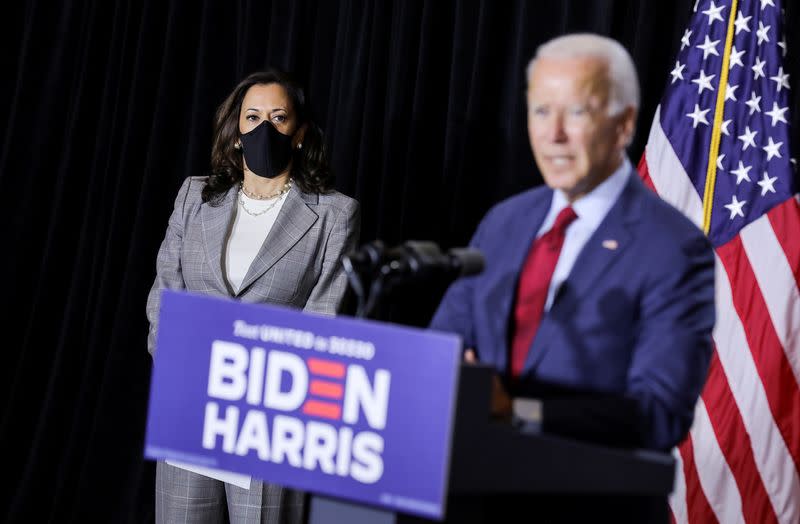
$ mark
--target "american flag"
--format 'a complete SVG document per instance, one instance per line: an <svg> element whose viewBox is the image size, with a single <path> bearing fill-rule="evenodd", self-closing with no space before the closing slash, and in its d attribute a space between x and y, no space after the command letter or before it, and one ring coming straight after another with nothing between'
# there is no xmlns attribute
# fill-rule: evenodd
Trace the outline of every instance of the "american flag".
<svg viewBox="0 0 800 524"><path fill-rule="evenodd" d="M715 352L690 434L675 452L678 470L670 505L674 522L800 523L800 290L800 214L789 144L789 77L782 63L787 52L780 0L698 0L655 116L639 171L646 183L705 230L717 254Z"/></svg>

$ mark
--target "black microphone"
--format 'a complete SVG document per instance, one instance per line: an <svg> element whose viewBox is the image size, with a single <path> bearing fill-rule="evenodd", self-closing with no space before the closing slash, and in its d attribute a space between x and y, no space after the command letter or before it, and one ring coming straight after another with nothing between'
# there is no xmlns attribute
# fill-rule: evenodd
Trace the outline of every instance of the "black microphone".
<svg viewBox="0 0 800 524"><path fill-rule="evenodd" d="M375 277L379 274L386 276L400 277L404 276L411 277L438 275L455 278L477 274L484 269L484 256L475 248L453 248L444 254L435 242L411 240L389 249L379 239L361 246L343 257L346 270Z"/></svg>
<svg viewBox="0 0 800 524"><path fill-rule="evenodd" d="M485 266L484 258L482 254L479 250L472 248L452 248L447 253L451 270L456 273L456 278L474 275L481 273Z"/></svg>
<svg viewBox="0 0 800 524"><path fill-rule="evenodd" d="M435 266L442 256L440 249L435 243L427 241L415 241L411 240L384 252L383 260L383 264L379 271L384 274L413 275L418 275L430 267Z"/></svg>
<svg viewBox="0 0 800 524"><path fill-rule="evenodd" d="M428 241L408 241L395 247L388 248L378 239L343 255L342 262L348 281L358 300L356 317L367 318L373 313L380 298L389 290L405 282L432 277L451 280L480 273L484 267L484 256L475 248L452 248L444 254L436 243Z"/></svg>
<svg viewBox="0 0 800 524"><path fill-rule="evenodd" d="M454 248L443 254L436 243L425 241L408 241L400 246L387 250L384 254L384 265L380 270L385 274L392 274L413 277L441 276L449 278L457 278L476 274L481 272L484 267L484 259L480 251L472 248Z"/></svg>
<svg viewBox="0 0 800 524"><path fill-rule="evenodd" d="M376 240L365 244L347 254L343 257L345 265L348 270L352 269L359 273L370 275L374 275L380 270L391 272L415 273L423 267L431 266L432 260L441 256L441 252L435 243L426 241L408 241L403 244L390 248L386 247L382 241Z"/></svg>

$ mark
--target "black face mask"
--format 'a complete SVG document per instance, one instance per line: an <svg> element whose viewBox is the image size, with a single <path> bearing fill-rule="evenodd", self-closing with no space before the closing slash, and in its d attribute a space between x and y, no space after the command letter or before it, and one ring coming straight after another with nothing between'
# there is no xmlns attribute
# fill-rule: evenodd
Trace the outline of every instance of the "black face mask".
<svg viewBox="0 0 800 524"><path fill-rule="evenodd" d="M274 178L284 171L288 165L292 154L291 136L281 134L270 122L263 122L249 132L241 135L243 154L249 169L258 176L266 178Z"/></svg>

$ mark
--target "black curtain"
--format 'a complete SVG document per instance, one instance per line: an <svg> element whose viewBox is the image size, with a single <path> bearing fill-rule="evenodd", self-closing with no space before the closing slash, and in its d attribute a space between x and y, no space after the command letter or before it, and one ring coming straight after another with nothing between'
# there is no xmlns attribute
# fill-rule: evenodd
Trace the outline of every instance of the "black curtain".
<svg viewBox="0 0 800 524"><path fill-rule="evenodd" d="M540 182L526 137L525 67L540 42L565 32L592 31L616 37L631 51L639 70L643 96L638 135L629 152L634 163L641 156L653 113L665 85L694 1L655 2L630 0L514 1L323 1L69 0L14 2L2 7L0 45L3 69L0 88L0 182L4 211L0 235L5 246L0 261L3 290L0 438L6 487L0 497L0 516L9 522L147 522L153 519L153 464L142 459L151 360L146 351L145 298L154 277L154 262L177 189L185 176L204 174L208 168L212 112L244 74L273 65L294 71L307 86L316 118L327 134L339 189L362 203L362 242L380 238L390 245L409 239L433 240L445 247L465 245L482 215L494 202ZM445 286L428 283L399 292L381 311L385 320L423 327L428 321ZM797 9L787 5L788 27L797 27ZM793 61L790 79L800 77Z"/></svg>

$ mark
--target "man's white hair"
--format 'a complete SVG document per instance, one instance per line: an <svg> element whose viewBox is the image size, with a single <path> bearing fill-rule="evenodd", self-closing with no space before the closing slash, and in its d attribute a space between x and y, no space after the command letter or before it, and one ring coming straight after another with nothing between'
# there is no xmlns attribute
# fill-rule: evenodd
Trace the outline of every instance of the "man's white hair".
<svg viewBox="0 0 800 524"><path fill-rule="evenodd" d="M608 109L609 115L615 116L628 107L638 110L640 101L640 92L638 78L632 58L626 49L618 42L610 38L595 34L587 33L578 33L557 37L539 46L534 57L530 62L527 68L527 78L529 83L534 68L539 58L588 58L599 59L606 63L610 87Z"/></svg>

